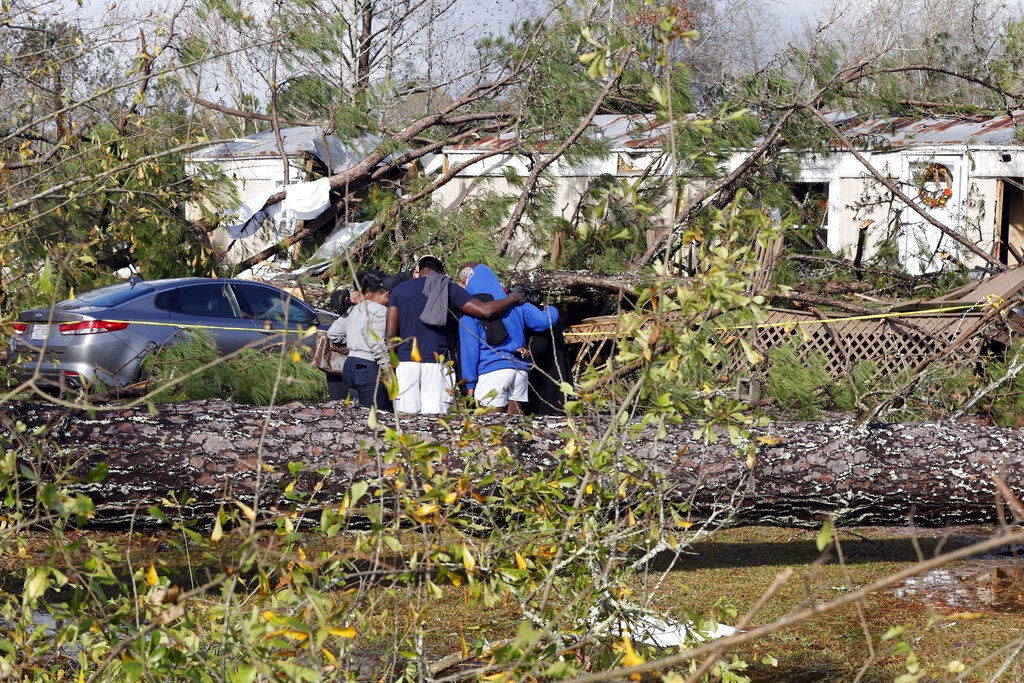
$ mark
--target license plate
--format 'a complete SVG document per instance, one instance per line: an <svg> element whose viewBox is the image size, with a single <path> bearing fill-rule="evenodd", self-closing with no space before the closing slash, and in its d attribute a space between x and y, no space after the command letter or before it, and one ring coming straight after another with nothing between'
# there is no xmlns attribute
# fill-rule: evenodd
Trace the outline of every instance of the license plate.
<svg viewBox="0 0 1024 683"><path fill-rule="evenodd" d="M31 333L31 339L35 341L41 340L45 340L48 336L49 326L44 324L38 324L34 325Z"/></svg>

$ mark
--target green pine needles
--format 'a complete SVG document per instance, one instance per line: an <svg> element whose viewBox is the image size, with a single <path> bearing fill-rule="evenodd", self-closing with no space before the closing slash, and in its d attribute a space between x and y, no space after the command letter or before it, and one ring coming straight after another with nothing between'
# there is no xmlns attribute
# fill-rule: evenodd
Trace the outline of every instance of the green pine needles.
<svg viewBox="0 0 1024 683"><path fill-rule="evenodd" d="M181 333L175 342L148 357L145 362L150 384L158 401L173 401L221 398L244 404L265 405L295 401L326 401L325 375L310 364L308 349L277 345L266 348L249 348L226 358L220 356L209 336L199 331Z"/></svg>

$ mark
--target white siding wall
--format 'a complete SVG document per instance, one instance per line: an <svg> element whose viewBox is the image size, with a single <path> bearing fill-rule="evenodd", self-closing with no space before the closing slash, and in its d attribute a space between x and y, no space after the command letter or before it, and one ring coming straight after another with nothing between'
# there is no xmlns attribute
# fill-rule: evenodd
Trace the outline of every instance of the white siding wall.
<svg viewBox="0 0 1024 683"><path fill-rule="evenodd" d="M899 219L901 236L898 242L904 265L911 274L936 270L942 266L941 260L932 257L935 251L948 251L969 266L981 265L982 259L954 242L899 200L889 202L888 192L851 153L841 152L831 155L829 163L814 157L805 159L800 182L827 182L829 189L828 244L831 251L854 256L861 227L868 226L864 256L868 259L877 253L879 243L892 233ZM1011 155L1011 161L1002 161L1003 150L995 148L936 147L906 149L882 153L863 153L877 170L899 182L900 189L912 199L918 198L915 176L922 164L939 163L949 168L953 174L952 194L945 206L923 207L933 217L967 237L984 251L995 253L1000 215L997 203L999 177L1019 177L1024 170L1024 153ZM1011 227L1011 243L1024 247L1024 226Z"/></svg>

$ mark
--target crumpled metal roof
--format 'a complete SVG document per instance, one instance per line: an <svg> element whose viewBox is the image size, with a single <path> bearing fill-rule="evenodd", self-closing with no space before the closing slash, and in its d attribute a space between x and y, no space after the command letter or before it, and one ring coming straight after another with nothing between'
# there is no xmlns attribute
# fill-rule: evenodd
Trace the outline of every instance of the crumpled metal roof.
<svg viewBox="0 0 1024 683"><path fill-rule="evenodd" d="M666 129L665 124L659 124L655 115L594 115L586 134L590 139L606 141L610 150L629 150L660 149ZM452 145L445 148L451 150L492 150L499 149L515 142L519 136L519 130L509 130L496 135Z"/></svg>
<svg viewBox="0 0 1024 683"><path fill-rule="evenodd" d="M285 153L289 156L313 155L334 173L339 173L351 167L363 159L381 142L381 138L371 135L343 140L333 135L325 134L323 128L311 126L285 127L280 130ZM280 150L273 129L238 139L219 143L201 149L190 155L191 161L219 161L229 159L248 159L262 157L280 157Z"/></svg>
<svg viewBox="0 0 1024 683"><path fill-rule="evenodd" d="M870 150L898 149L919 146L958 145L987 146L1023 146L1016 138L1016 126L1019 121L1024 122L1024 111L993 117L937 117L914 118L902 117L868 118L844 112L832 114L830 118L858 148ZM833 141L831 145L837 148L840 143Z"/></svg>
<svg viewBox="0 0 1024 683"><path fill-rule="evenodd" d="M1024 121L1024 110L994 117L869 117L850 112L834 112L828 116L860 149L875 150L898 149L917 146L950 145L995 146L1024 146L1024 142L1016 140L1016 124ZM592 138L606 140L611 150L659 149L668 124L659 123L654 115L597 115L586 133ZM496 135L461 143L447 148L451 150L496 150L515 142L519 132L511 130ZM836 149L842 148L839 142L833 141L829 144Z"/></svg>

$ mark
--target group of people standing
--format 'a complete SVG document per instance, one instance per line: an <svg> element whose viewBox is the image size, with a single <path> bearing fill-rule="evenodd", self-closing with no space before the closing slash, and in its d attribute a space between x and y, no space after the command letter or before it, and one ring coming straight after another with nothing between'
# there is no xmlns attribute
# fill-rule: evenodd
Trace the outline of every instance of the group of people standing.
<svg viewBox="0 0 1024 683"><path fill-rule="evenodd" d="M420 258L415 269L392 277L374 270L357 273L354 291L327 333L332 342L348 346L348 355L341 376L327 375L331 400L351 399L364 406L404 413L447 413L454 400L458 380L478 404L518 414L528 399L531 362L528 335L559 331L559 310L526 302L521 292L506 292L489 266L469 262L458 269L457 280L445 275L443 262L433 255ZM392 405L387 385L392 377L397 386ZM398 363L390 375L390 356L392 346Z"/></svg>

